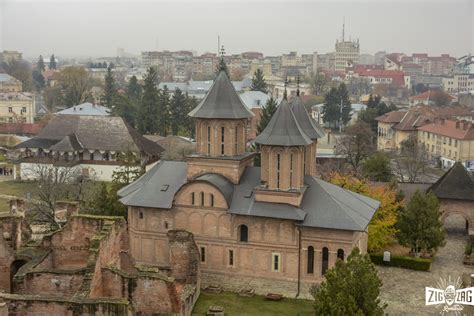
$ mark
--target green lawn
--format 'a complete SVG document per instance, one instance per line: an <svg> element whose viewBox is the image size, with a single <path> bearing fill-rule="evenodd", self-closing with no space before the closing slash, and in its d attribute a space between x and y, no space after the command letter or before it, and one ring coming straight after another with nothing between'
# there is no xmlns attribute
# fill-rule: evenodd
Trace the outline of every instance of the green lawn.
<svg viewBox="0 0 474 316"><path fill-rule="evenodd" d="M26 197L27 192L31 192L32 189L35 185L35 183L30 182L12 181L0 181L0 195L10 195L22 197ZM0 198L0 213L9 211L9 205L7 199Z"/></svg>
<svg viewBox="0 0 474 316"><path fill-rule="evenodd" d="M314 315L314 309L311 301L285 298L280 301L269 301L261 296L255 296L251 298L241 297L234 293L224 292L220 294L211 294L202 291L193 311L193 316L201 315L205 315L209 306L214 305L218 305L224 307L224 311L225 315L237 315L242 316L259 315L268 315L297 316L295 315L305 316Z"/></svg>

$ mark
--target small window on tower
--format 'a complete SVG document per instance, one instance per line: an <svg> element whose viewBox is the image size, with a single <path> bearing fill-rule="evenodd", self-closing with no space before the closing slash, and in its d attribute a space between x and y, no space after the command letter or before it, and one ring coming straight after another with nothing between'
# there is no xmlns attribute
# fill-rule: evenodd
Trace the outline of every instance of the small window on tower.
<svg viewBox="0 0 474 316"><path fill-rule="evenodd" d="M142 211L140 211L139 214L139 218L142 219L144 218L144 215Z"/></svg>

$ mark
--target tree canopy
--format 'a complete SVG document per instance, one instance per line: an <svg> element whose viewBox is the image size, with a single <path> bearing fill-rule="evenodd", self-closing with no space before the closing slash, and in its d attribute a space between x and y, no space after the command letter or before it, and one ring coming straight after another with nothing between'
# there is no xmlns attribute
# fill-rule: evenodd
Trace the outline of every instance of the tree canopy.
<svg viewBox="0 0 474 316"><path fill-rule="evenodd" d="M253 77L252 80L251 90L254 91L260 91L264 93L267 93L267 85L264 78L263 72L261 69L257 69L255 72Z"/></svg>
<svg viewBox="0 0 474 316"><path fill-rule="evenodd" d="M439 201L433 193L423 193L417 190L406 207L399 215L397 226L398 229L397 238L400 244L411 248L413 254L417 254L421 252L431 253L439 247L445 245L445 233L441 219L441 215Z"/></svg>
<svg viewBox="0 0 474 316"><path fill-rule="evenodd" d="M257 126L257 134L260 134L265 128L271 119L277 108L277 103L273 96L268 99L268 100L265 105L262 109L260 120Z"/></svg>
<svg viewBox="0 0 474 316"><path fill-rule="evenodd" d="M107 73L105 77L105 81L104 94L102 99L103 103L103 105L109 108L110 110L113 106L113 103L115 98L117 94L117 89L115 80L114 76L112 72L112 68L108 66L107 71Z"/></svg>
<svg viewBox="0 0 474 316"><path fill-rule="evenodd" d="M324 105L322 109L323 118L325 123L329 123L334 128L339 125L342 120L342 125L346 125L350 120L352 115L350 110L352 110L348 92L345 84L341 83L337 88L335 87L331 88L329 92L325 95L325 100ZM341 101L342 103L342 112L341 109Z"/></svg>
<svg viewBox="0 0 474 316"><path fill-rule="evenodd" d="M91 99L91 90L92 86L89 74L83 67L72 66L64 68L59 74L58 79L58 84L62 91L64 104L68 107L80 104L85 102Z"/></svg>
<svg viewBox="0 0 474 316"><path fill-rule="evenodd" d="M325 279L319 287L314 287L312 291L314 299L315 315L384 315L384 311L387 305L382 303L379 297L382 284L381 280L378 276L377 271L370 259L369 255L362 255L357 247L352 252L348 257L346 262L342 260L337 260L335 267L329 270L325 275Z"/></svg>

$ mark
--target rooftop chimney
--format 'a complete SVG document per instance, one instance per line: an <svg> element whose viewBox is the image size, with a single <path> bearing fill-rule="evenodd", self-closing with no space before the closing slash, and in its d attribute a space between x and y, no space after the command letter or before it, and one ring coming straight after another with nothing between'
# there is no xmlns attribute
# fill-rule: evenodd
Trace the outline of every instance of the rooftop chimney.
<svg viewBox="0 0 474 316"><path fill-rule="evenodd" d="M460 127L460 121L456 121L456 126L455 124L456 129L459 129Z"/></svg>

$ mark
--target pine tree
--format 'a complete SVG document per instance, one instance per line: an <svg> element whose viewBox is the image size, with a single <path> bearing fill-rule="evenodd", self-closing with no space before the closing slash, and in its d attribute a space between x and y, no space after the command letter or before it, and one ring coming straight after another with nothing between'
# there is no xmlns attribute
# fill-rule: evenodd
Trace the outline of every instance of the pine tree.
<svg viewBox="0 0 474 316"><path fill-rule="evenodd" d="M159 93L158 99L157 118L158 121L157 124L158 131L160 135L165 136L168 134L169 127L170 121L170 98L169 89L165 86Z"/></svg>
<svg viewBox="0 0 474 316"><path fill-rule="evenodd" d="M398 230L397 238L400 244L411 248L413 253L416 255L421 251L431 253L439 247L445 245L445 233L442 222L440 218L441 215L439 202L435 195L431 192L426 194L417 190L410 201L407 207L399 215L397 226Z"/></svg>
<svg viewBox="0 0 474 316"><path fill-rule="evenodd" d="M50 58L49 69L51 69L56 70L57 68L56 59L53 53Z"/></svg>
<svg viewBox="0 0 474 316"><path fill-rule="evenodd" d="M186 100L185 104L186 108L184 114L185 112L185 116L182 125L183 123L183 129L185 133L185 136L192 138L196 137L195 136L195 121L187 114L190 112L195 108L196 108L198 104L198 100L193 96L194 97L189 97L189 96L186 92Z"/></svg>
<svg viewBox="0 0 474 316"><path fill-rule="evenodd" d="M44 78L42 74L38 69L34 69L32 72L32 77L33 81L36 91L41 91L45 86L45 82Z"/></svg>
<svg viewBox="0 0 474 316"><path fill-rule="evenodd" d="M186 97L179 88L176 88L171 98L170 104L170 108L169 112L170 114L170 126L172 135L178 135L180 130L183 126L182 125L187 115L186 108Z"/></svg>
<svg viewBox="0 0 474 316"><path fill-rule="evenodd" d="M158 121L159 117L158 106L160 94L156 86L157 78L157 74L156 70L152 66L148 70L144 80L143 95L141 100L139 109L138 126L139 131L143 134L153 134L158 132L158 128L159 124Z"/></svg>
<svg viewBox="0 0 474 316"><path fill-rule="evenodd" d="M277 104L276 100L272 97L270 97L266 103L266 104L262 109L260 120L257 126L257 134L260 134L265 128L270 121L277 108Z"/></svg>
<svg viewBox="0 0 474 316"><path fill-rule="evenodd" d="M379 297L382 284L381 280L378 276L377 271L370 259L369 255L361 255L358 248L354 248L346 262L342 260L337 260L336 266L325 273L325 279L319 287L314 287L312 290L316 315L371 315L373 316L384 315L384 311L387 305L382 303Z"/></svg>
<svg viewBox="0 0 474 316"><path fill-rule="evenodd" d="M347 89L345 84L341 83L338 88L333 87L325 96L325 102L322 110L324 119L324 122L332 123L330 124L335 128L342 120L342 124L345 125L350 121L352 108ZM342 117L341 114L341 100L342 102Z"/></svg>
<svg viewBox="0 0 474 316"><path fill-rule="evenodd" d="M103 101L103 105L111 109L113 106L113 102L117 92L116 89L116 85L114 76L112 72L112 69L110 67L107 69L107 73L105 77L105 81L104 94L102 99Z"/></svg>
<svg viewBox="0 0 474 316"><path fill-rule="evenodd" d="M134 74L130 79L128 84L126 88L126 93L129 99L134 101L138 101L140 98L142 94L142 88L140 84L139 84L136 76Z"/></svg>
<svg viewBox="0 0 474 316"><path fill-rule="evenodd" d="M37 69L40 73L44 71L45 71L45 66L44 61L42 55L40 55L37 62Z"/></svg>
<svg viewBox="0 0 474 316"><path fill-rule="evenodd" d="M255 72L253 77L252 80L251 90L254 91L260 91L264 93L267 93L267 84L266 84L262 70L258 69Z"/></svg>

